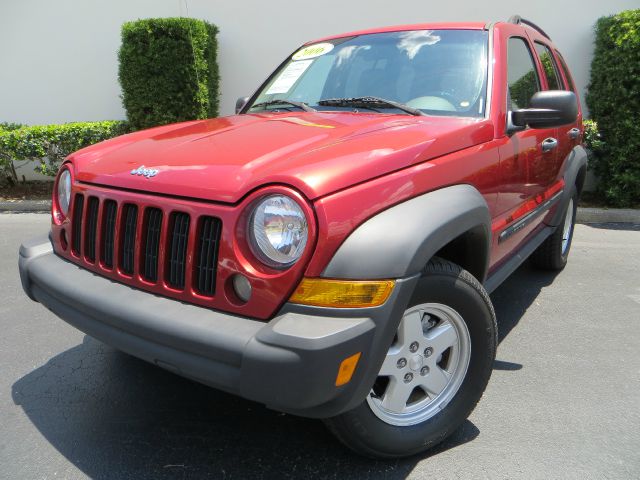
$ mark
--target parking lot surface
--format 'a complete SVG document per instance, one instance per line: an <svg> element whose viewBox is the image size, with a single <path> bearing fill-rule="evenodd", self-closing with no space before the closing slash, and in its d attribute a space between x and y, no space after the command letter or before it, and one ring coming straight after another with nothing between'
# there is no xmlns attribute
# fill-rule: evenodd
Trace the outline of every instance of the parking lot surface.
<svg viewBox="0 0 640 480"><path fill-rule="evenodd" d="M640 227L629 225L577 225L568 267L558 275L536 271L525 264L492 295L501 335L495 368L485 395L467 422L435 452L399 461L375 461L355 456L335 441L320 422L286 415L186 380L119 352L77 331L22 294L17 269L17 251L21 241L47 231L49 215L0 213L0 478L22 479L79 478L232 478L447 479L451 478L526 479L638 479L640 473Z"/></svg>

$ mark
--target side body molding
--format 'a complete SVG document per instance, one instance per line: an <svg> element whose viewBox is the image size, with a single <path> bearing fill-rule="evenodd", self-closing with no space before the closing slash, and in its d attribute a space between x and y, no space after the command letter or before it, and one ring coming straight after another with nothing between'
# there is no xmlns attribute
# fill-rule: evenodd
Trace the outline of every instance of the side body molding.
<svg viewBox="0 0 640 480"><path fill-rule="evenodd" d="M374 216L355 229L340 247L323 272L322 277L360 279L400 278L419 273L433 255L450 242L465 233L473 236L471 257L478 267L474 273L483 282L487 270L491 240L491 222L488 207L482 195L471 185L464 184L447 187L421 195L394 206Z"/></svg>

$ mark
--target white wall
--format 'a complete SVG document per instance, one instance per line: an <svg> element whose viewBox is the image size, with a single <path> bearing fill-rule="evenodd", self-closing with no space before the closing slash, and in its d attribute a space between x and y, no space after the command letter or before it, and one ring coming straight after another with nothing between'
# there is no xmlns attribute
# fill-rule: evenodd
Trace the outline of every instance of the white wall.
<svg viewBox="0 0 640 480"><path fill-rule="evenodd" d="M117 75L117 53L120 43L120 26L124 21L147 17L188 16L205 19L219 26L219 58L221 73L221 114L232 114L236 98L251 93L276 65L302 42L322 36L375 26L436 21L483 21L505 19L515 13L531 19L548 32L566 58L581 92L588 82L593 43L593 25L598 17L638 7L638 0L536 0L443 1L407 0L392 2L385 0L352 1L342 0L324 0L320 2L223 0L0 0L0 120L32 124L124 118Z"/></svg>

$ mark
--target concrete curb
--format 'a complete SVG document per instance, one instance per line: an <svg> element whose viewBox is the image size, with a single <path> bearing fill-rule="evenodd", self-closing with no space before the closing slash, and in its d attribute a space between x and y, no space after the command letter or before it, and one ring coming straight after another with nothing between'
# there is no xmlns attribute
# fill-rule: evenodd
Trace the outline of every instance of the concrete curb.
<svg viewBox="0 0 640 480"><path fill-rule="evenodd" d="M580 207L577 211L577 215L576 222L581 223L621 223L640 224L640 210L634 209L614 209L590 208ZM51 208L51 200L17 200L15 201L0 201L0 212L8 213L14 212L48 213Z"/></svg>
<svg viewBox="0 0 640 480"><path fill-rule="evenodd" d="M577 211L576 221L579 223L583 223L587 224L592 223L617 223L640 224L640 210L636 209L612 209L592 208L580 207Z"/></svg>
<svg viewBox="0 0 640 480"><path fill-rule="evenodd" d="M51 200L15 200L13 201L0 201L0 212L11 213L19 212L44 213L50 212L51 208Z"/></svg>

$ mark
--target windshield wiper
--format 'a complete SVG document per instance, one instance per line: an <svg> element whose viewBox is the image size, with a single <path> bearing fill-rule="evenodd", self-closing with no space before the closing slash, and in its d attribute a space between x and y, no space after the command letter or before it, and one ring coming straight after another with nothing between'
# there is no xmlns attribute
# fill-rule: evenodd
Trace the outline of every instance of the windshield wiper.
<svg viewBox="0 0 640 480"><path fill-rule="evenodd" d="M275 99L267 101L258 103L251 106L251 109L258 107L264 107L274 105L289 105L294 106L303 110L307 112L317 112L317 110L313 108L308 106L306 103L302 102L293 101L284 99Z"/></svg>
<svg viewBox="0 0 640 480"><path fill-rule="evenodd" d="M366 97L343 98L331 98L318 101L318 105L325 106L336 106L368 108L372 106L377 106L381 108L390 107L398 109L412 115L419 116L426 115L421 111L397 102L380 98L379 97L365 96Z"/></svg>

